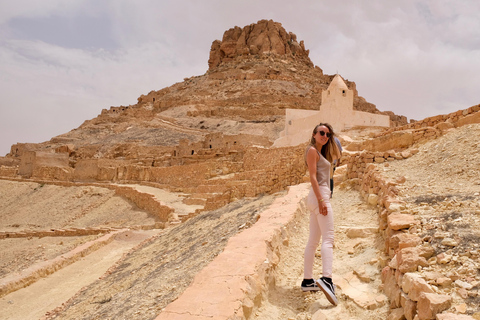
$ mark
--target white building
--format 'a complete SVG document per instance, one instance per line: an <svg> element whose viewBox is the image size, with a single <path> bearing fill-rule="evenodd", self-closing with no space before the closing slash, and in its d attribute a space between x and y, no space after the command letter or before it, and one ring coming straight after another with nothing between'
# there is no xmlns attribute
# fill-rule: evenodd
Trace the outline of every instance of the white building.
<svg viewBox="0 0 480 320"><path fill-rule="evenodd" d="M309 141L314 127L320 123L327 123L331 124L336 133L357 126L371 126L390 127L390 121L389 116L353 110L353 101L354 95L353 91L348 88L341 76L337 74L330 84L327 90L322 92L322 103L318 111L312 110L286 109L285 129L281 132L281 137L275 141L273 147L294 146Z"/></svg>

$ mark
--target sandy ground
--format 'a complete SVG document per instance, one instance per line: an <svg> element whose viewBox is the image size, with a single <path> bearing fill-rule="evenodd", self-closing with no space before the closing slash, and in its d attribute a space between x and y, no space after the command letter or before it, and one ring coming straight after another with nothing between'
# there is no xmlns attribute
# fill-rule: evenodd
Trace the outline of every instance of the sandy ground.
<svg viewBox="0 0 480 320"><path fill-rule="evenodd" d="M1 215L0 230L5 231L40 230L47 230L51 228L88 227L120 227L153 224L157 221L154 217L117 195L110 189L92 186L77 186L67 187L29 182L19 182L0 180L0 209Z"/></svg>
<svg viewBox="0 0 480 320"><path fill-rule="evenodd" d="M90 186L72 187L65 187L27 182L17 182L0 180L0 231L13 232L50 230L51 228L62 229L73 227L121 227L152 225L157 222L157 218L140 209L133 204L118 196L111 190L104 188ZM0 278L9 273L19 271L41 261L48 260L65 253L82 244L98 237L92 236L34 238L36 237L4 239L0 241Z"/></svg>
<svg viewBox="0 0 480 320"><path fill-rule="evenodd" d="M84 287L89 285L103 276L109 269L113 265L134 247L144 240L160 232L160 230L150 230L146 231L127 231L117 236L115 240L67 267L61 269L47 277L41 279L26 288L16 291L0 299L0 319L18 320L33 319L39 319L43 317L45 313L56 308L63 303L70 297L74 295Z"/></svg>

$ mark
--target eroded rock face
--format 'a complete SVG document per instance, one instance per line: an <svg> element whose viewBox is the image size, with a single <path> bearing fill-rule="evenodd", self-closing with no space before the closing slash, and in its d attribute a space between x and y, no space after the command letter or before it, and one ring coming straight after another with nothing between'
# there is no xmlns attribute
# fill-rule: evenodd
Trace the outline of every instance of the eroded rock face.
<svg viewBox="0 0 480 320"><path fill-rule="evenodd" d="M209 69L215 68L225 61L232 61L236 56L247 55L255 55L265 53L272 53L282 55L294 56L311 66L314 66L309 57L309 50L305 50L303 41L297 42L297 36L294 34L285 30L280 23L269 20L261 20L256 23L241 28L237 26L228 30L224 33L222 41L216 40L212 43L209 61L208 59Z"/></svg>

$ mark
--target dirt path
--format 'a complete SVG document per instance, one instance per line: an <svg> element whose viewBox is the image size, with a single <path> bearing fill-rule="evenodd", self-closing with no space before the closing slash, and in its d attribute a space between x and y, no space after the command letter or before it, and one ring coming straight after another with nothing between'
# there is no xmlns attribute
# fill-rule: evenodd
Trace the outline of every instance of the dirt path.
<svg viewBox="0 0 480 320"><path fill-rule="evenodd" d="M198 209L203 209L204 205L197 205L185 204L183 201L187 194L180 193L176 193L153 187L146 186L142 185L131 185L120 185L123 186L127 186L135 189L141 192L146 193L152 194L155 198L173 208L176 215L179 216L186 216L194 212Z"/></svg>
<svg viewBox="0 0 480 320"><path fill-rule="evenodd" d="M372 207L367 206L357 191L336 189L332 201L335 217L334 281L337 286L339 304L336 308L332 306L321 292L311 293L303 293L299 287L303 278L303 253L308 235L308 215L301 216L295 227L296 232L289 239L289 244L282 256L277 271L276 286L271 289L267 299L252 319L258 320L295 319L321 319L321 314L325 315L329 320L338 319L386 319L388 308L385 297L379 290L381 269L378 257L381 253L381 238L375 231L378 227L376 210ZM321 263L320 250L318 250L314 271L316 275L321 275Z"/></svg>
<svg viewBox="0 0 480 320"><path fill-rule="evenodd" d="M14 292L5 296L0 299L0 319L18 320L33 319L39 319L47 312L61 305L78 292L82 288L91 284L107 272L107 270L127 252L142 241L162 231L160 230L151 230L147 231L128 231L117 235L113 241L76 262L66 267L59 270L53 274L36 282L29 286Z"/></svg>

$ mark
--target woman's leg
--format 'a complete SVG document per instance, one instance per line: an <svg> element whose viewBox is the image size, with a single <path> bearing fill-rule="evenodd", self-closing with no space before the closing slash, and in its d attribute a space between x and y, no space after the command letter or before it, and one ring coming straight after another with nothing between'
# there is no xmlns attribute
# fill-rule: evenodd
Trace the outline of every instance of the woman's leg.
<svg viewBox="0 0 480 320"><path fill-rule="evenodd" d="M333 217L333 212L330 201L330 196L331 192L329 187L321 186L320 191L327 206L327 215L325 216L319 213L318 203L312 189L307 198L307 207L310 211L310 217L309 228L310 230L309 237L304 254L304 279L313 279L313 269L315 254L321 238L322 240L321 254L322 256L322 275L325 277L332 278L333 262L334 228Z"/></svg>
<svg viewBox="0 0 480 320"><path fill-rule="evenodd" d="M324 277L332 278L333 262L333 256L334 234L333 211L330 203L328 198L324 198L326 202L327 206L327 210L328 214L325 216L320 214L316 215L316 221L322 237L321 253L322 257L322 272Z"/></svg>
<svg viewBox="0 0 480 320"><path fill-rule="evenodd" d="M317 248L320 241L321 233L317 219L318 214L319 216L318 206L314 212L310 212L310 218L309 229L310 229L308 242L307 243L304 254L304 279L313 279L313 270L315 254Z"/></svg>

